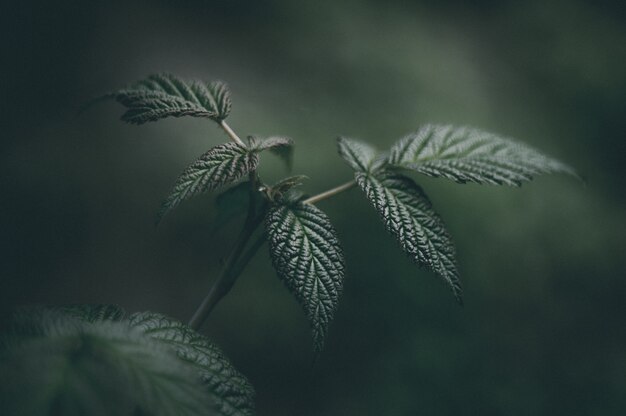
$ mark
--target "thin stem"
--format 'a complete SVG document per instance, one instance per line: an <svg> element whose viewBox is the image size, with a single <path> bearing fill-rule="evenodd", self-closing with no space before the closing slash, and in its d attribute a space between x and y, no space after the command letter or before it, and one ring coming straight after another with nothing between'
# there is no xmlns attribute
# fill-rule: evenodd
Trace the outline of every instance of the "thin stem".
<svg viewBox="0 0 626 416"><path fill-rule="evenodd" d="M261 221L260 219L252 223L247 221L242 230L235 245L224 266L220 275L188 323L190 327L197 330L202 325L219 301L229 292L238 276L244 268L245 264L238 264L238 261L243 252L245 247L253 233ZM243 256L247 258L246 263L251 259L247 256Z"/></svg>
<svg viewBox="0 0 626 416"><path fill-rule="evenodd" d="M313 204L320 201L347 190L355 186L356 184L355 180L350 180L352 181L347 182L329 190L321 193L317 195L311 197L303 201L303 203Z"/></svg>
<svg viewBox="0 0 626 416"><path fill-rule="evenodd" d="M224 120L222 120L218 123L233 141L241 146L245 146L245 144L239 137L230 127Z"/></svg>

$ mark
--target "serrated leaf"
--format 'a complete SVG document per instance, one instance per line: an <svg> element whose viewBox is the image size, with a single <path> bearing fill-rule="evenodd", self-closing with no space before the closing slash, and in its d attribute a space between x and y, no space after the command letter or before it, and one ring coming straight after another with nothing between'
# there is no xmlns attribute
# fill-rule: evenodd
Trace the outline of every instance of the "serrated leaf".
<svg viewBox="0 0 626 416"><path fill-rule="evenodd" d="M135 124L141 124L151 121L156 121L163 118L188 116L209 118L219 123L229 115L231 106L230 93L227 86L221 82L217 81L206 84L196 81L186 82L171 74L156 74L150 76L146 79L138 82L126 89L121 90L113 94L117 101L126 107L127 111L122 115L122 120Z"/></svg>
<svg viewBox="0 0 626 416"><path fill-rule="evenodd" d="M121 321L125 315L125 311L117 305L105 304L76 304L72 305L69 305L57 307L49 307L63 313L90 323L109 321Z"/></svg>
<svg viewBox="0 0 626 416"><path fill-rule="evenodd" d="M145 334L173 347L180 358L192 364L198 371L203 382L214 399L213 408L224 415L241 416L248 416L254 414L254 390L246 378L235 369L219 348L212 343L205 337L178 321L157 313L147 312L132 314L129 319L131 326L140 330Z"/></svg>
<svg viewBox="0 0 626 416"><path fill-rule="evenodd" d="M545 156L536 150L524 144L473 128L442 125L426 125L419 130L401 139L390 151L389 164L416 171L429 176L447 178L459 183L473 182L477 183L520 186L522 182L531 180L535 175L560 172L575 175L572 169L560 162Z"/></svg>
<svg viewBox="0 0 626 416"><path fill-rule="evenodd" d="M445 279L450 286L457 300L461 303L462 291L457 269L454 245L440 218L433 209L429 200L420 187L408 177L383 170L373 174L359 172L355 174L356 181L378 212L387 230L394 235L402 248L416 263L427 267Z"/></svg>
<svg viewBox="0 0 626 416"><path fill-rule="evenodd" d="M1 341L8 338L11 342L0 342L0 400L4 412L29 416L54 414L73 415L191 415L248 416L254 414L253 389L245 378L235 370L220 350L206 338L180 322L156 313L137 313L123 320L124 310L113 305L72 305L68 307L27 308L16 314L9 333L2 334Z"/></svg>
<svg viewBox="0 0 626 416"><path fill-rule="evenodd" d="M200 193L210 191L237 180L256 168L259 162L258 155L250 150L235 143L225 143L212 148L189 166L178 178L170 194L163 204L158 216L158 221L171 210L187 199Z"/></svg>
<svg viewBox="0 0 626 416"><path fill-rule="evenodd" d="M318 353L322 350L325 336L338 304L343 285L344 269L344 259L342 250L333 227L325 214L314 206L300 202L287 204L279 204L272 207L266 218L266 226L270 248L270 254L275 269L280 277L302 306L312 327L314 342L314 349Z"/></svg>
<svg viewBox="0 0 626 416"><path fill-rule="evenodd" d="M291 138L279 136L273 136L262 140L253 136L248 138L252 149L259 151L268 150L283 160L288 170L291 171L293 162L293 141Z"/></svg>
<svg viewBox="0 0 626 416"><path fill-rule="evenodd" d="M211 402L190 366L178 358L171 350L152 341L137 331L131 330L127 323L110 321L78 324L76 319L71 317L68 325L56 313L55 318L43 323L43 336L23 338L0 351L0 371L2 378L0 385L0 400L3 412L27 416L62 415L130 415L139 410L149 415L204 415Z"/></svg>
<svg viewBox="0 0 626 416"><path fill-rule="evenodd" d="M340 155L355 171L368 172L377 169L383 162L378 158L378 152L370 145L360 141L343 137L339 137L337 140L338 146L338 151Z"/></svg>

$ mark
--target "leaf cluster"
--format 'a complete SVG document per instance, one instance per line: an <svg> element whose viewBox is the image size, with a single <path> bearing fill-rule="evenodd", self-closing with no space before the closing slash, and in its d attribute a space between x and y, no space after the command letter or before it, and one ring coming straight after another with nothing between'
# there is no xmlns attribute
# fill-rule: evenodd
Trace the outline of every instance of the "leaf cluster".
<svg viewBox="0 0 626 416"><path fill-rule="evenodd" d="M185 82L171 75L154 75L114 95L127 109L122 118L130 123L140 123L170 116L192 116L209 118L221 125L234 140L214 147L202 155L181 174L163 205L159 218L192 196L232 184L236 184L218 197L219 220L226 219L245 210L235 205L243 203L249 206L244 234L259 222L254 220L263 217L265 226L264 237L269 243L270 257L278 275L302 306L311 324L316 352L321 351L328 328L339 303L345 271L345 261L337 233L327 216L310 202L321 200L317 198L307 199L304 194L293 189L303 182L304 176L291 176L270 186L262 182L257 173L261 152L268 150L281 156L291 169L294 142L286 137L274 136L264 139L249 135L247 144L235 137L224 121L231 111L230 94L224 83ZM470 183L519 186L537 175L558 172L574 174L571 168L522 143L474 128L428 124L399 140L387 152L380 152L364 142L342 137L338 139L338 153L354 171L354 182L377 212L386 230L395 237L400 247L416 264L427 268L445 280L458 301L462 303L462 292L454 245L445 225L422 188L409 176L412 172L451 180L457 183ZM238 184L234 183L247 176L248 180Z"/></svg>

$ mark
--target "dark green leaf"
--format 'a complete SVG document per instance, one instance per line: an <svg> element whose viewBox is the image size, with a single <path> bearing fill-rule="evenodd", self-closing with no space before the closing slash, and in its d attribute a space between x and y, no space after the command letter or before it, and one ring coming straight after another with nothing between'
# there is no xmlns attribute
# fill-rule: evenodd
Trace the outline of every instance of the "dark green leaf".
<svg viewBox="0 0 626 416"><path fill-rule="evenodd" d="M127 111L122 115L122 120L136 124L142 124L149 121L156 121L163 118L188 116L209 118L219 123L228 116L231 108L230 94L226 85L221 82L214 82L206 84L197 81L186 82L170 74L156 74L136 83L129 88L121 90L114 94L115 99L126 107Z"/></svg>
<svg viewBox="0 0 626 416"><path fill-rule="evenodd" d="M344 268L344 256L334 229L325 214L313 205L295 202L290 204L281 204L273 206L267 216L266 225L272 262L279 276L303 307L312 327L315 351L319 352L323 349L324 339L330 322L337 307L343 284Z"/></svg>
<svg viewBox="0 0 626 416"><path fill-rule="evenodd" d="M180 175L172 191L163 204L158 216L159 220L172 209L179 205L183 201L200 193L210 191L237 180L256 168L259 160L256 153L235 143L225 143L212 148L193 163Z"/></svg>
<svg viewBox="0 0 626 416"><path fill-rule="evenodd" d="M67 323L57 317L44 322L44 335L37 337L26 337L0 351L0 371L2 378L0 385L0 398L3 413L27 416L72 415L130 415L139 409L150 415L205 415L211 401L189 365L182 361L167 347L159 345L122 322L77 323L73 318Z"/></svg>
<svg viewBox="0 0 626 416"><path fill-rule="evenodd" d="M293 141L291 138L278 136L273 136L262 140L252 136L248 138L250 143L251 148L257 151L269 150L269 151L277 156L284 161L288 170L291 171L293 162Z"/></svg>
<svg viewBox="0 0 626 416"><path fill-rule="evenodd" d="M3 410L11 414L34 416L54 414L71 415L193 415L248 416L254 414L253 389L245 378L235 370L219 349L206 338L179 322L161 315L152 313L137 313L123 320L124 311L112 305L73 305L68 307L28 308L17 313L8 333L4 333L0 339L0 402Z"/></svg>
<svg viewBox="0 0 626 416"><path fill-rule="evenodd" d="M440 125L426 125L417 132L406 136L393 146L389 159L390 164L419 172L426 175L451 179L459 183L472 182L484 184L499 184L520 186L522 182L531 180L534 176L540 174L561 172L575 175L572 169L558 161L547 157L529 146L472 128Z"/></svg>
<svg viewBox="0 0 626 416"><path fill-rule="evenodd" d="M213 398L213 408L224 415L245 416L254 414L254 390L246 378L237 371L223 354L221 350L206 338L182 323L157 313L143 312L134 314L129 318L131 326L139 329L145 334L173 347L179 357L193 365L199 373L204 384Z"/></svg>
<svg viewBox="0 0 626 416"><path fill-rule="evenodd" d="M70 305L53 308L58 310L58 311L85 321L91 323L103 321L119 321L124 318L125 312L122 308L116 305L106 304L77 304L73 305Z"/></svg>
<svg viewBox="0 0 626 416"><path fill-rule="evenodd" d="M356 172L356 180L378 212L387 230L396 237L402 248L417 264L426 266L445 279L451 287L456 298L460 303L462 291L457 270L454 245L439 216L435 213L429 200L420 187L407 177L384 170L373 174L361 172Z"/></svg>
<svg viewBox="0 0 626 416"><path fill-rule="evenodd" d="M341 157L356 171L367 172L375 170L381 166L383 161L379 158L377 151L369 145L363 142L343 137L339 137L338 140L338 150Z"/></svg>

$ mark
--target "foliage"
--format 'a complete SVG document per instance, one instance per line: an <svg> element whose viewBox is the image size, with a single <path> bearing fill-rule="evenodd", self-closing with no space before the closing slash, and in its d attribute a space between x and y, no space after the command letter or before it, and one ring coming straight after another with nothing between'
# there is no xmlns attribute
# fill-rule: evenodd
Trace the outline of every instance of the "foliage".
<svg viewBox="0 0 626 416"><path fill-rule="evenodd" d="M221 351L197 330L220 299L226 295L243 269L264 242L268 240L270 258L279 277L302 306L312 328L315 354L320 354L341 295L345 270L343 253L337 233L326 214L313 204L356 186L362 190L379 215L384 226L411 260L445 279L459 303L462 294L453 241L424 191L407 173L411 172L450 179L456 182L518 186L542 173L574 173L571 168L521 143L472 128L427 124L396 142L389 151L379 152L366 143L346 138L338 138L338 153L354 171L354 180L310 198L295 189L307 178L302 175L289 176L271 185L264 183L258 173L261 153L267 150L281 157L291 171L294 142L288 137L274 136L262 139L250 135L244 143L225 122L231 110L230 90L221 82L184 81L171 74L153 75L111 95L127 109L121 119L135 125L168 117L192 116L212 119L233 141L214 146L185 169L159 211L159 219L190 197L231 185L216 198L218 226L247 211L239 236L213 287L187 325L157 313L143 312L127 316L122 309L110 305L39 308L17 313L0 343L0 368L7 381L0 388L1 397L15 414L36 415L52 414L215 415L245 416L254 414L254 391L246 379L232 367ZM262 223L265 230L256 232Z"/></svg>
<svg viewBox="0 0 626 416"><path fill-rule="evenodd" d="M336 233L327 216L315 206L297 201L288 203L277 203L270 210L266 219L266 225L270 246L270 254L277 273L304 308L313 330L314 342L316 353L322 350L327 329L338 303L343 284L344 270L344 258Z"/></svg>
<svg viewBox="0 0 626 416"><path fill-rule="evenodd" d="M522 182L529 181L535 176L539 174L560 172L574 174L573 170L562 163L547 157L527 145L473 128L429 124L424 126L414 133L406 136L400 140L392 147L389 158L390 164L418 172L430 176L447 178L459 183L473 182L483 184L509 185L520 186Z"/></svg>
<svg viewBox="0 0 626 416"><path fill-rule="evenodd" d="M560 172L574 174L572 169L524 144L473 128L427 124L396 142L388 152L378 152L366 143L342 137L338 139L338 153L355 171L354 181L377 211L385 227L396 239L400 246L415 263L428 268L443 278L449 284L457 301L462 302L462 292L452 239L424 191L403 172L412 171L430 176L447 178L459 183L474 183L518 186L539 174ZM344 274L344 263L336 233L325 214L313 205L318 198L305 199L290 188L302 182L303 176L286 178L273 186L262 184L256 172L259 162L258 153L267 149L279 152L290 165L293 148L293 139L275 135L264 140L250 135L247 144L225 143L212 148L184 171L161 209L162 214L176 207L181 201L199 193L213 190L250 174L249 195L260 192L267 201L263 213L272 262L279 276L303 307L312 325L315 351L321 350L326 332L338 303ZM197 82L187 83L171 75L155 75L137 84L135 89L155 91L177 97L193 98L183 86L203 85ZM229 195L243 200L246 185L240 184L218 198L218 207ZM134 89L118 92L117 99L131 111L136 108L134 103L118 99ZM231 97L224 86L220 96ZM224 218L229 216L221 207L219 217ZM228 211L235 212L242 211L229 205ZM217 112L215 104L206 111ZM255 205L248 195L250 205Z"/></svg>
<svg viewBox="0 0 626 416"><path fill-rule="evenodd" d="M211 149L201 156L187 168L183 172L177 180L170 194L164 202L158 216L159 220L172 209L179 205L182 201L188 199L197 194L213 190L227 184L234 182L256 168L258 164L258 155L235 143L224 143Z"/></svg>
<svg viewBox="0 0 626 416"><path fill-rule="evenodd" d="M138 81L128 88L119 91L112 96L128 109L122 116L122 120L135 124L142 124L149 121L156 121L163 118L188 116L209 118L218 122L224 119L229 115L231 107L230 92L224 83L217 81L206 84L196 81L188 83L170 74L154 74L144 80Z"/></svg>
<svg viewBox="0 0 626 416"><path fill-rule="evenodd" d="M8 414L33 415L63 414L68 415L235 415L244 416L253 414L253 389L244 377L234 369L218 348L207 339L178 321L153 313L133 314L126 318L123 310L113 305L76 305L64 307L25 309L16 313L7 332L2 337L0 352L0 367L7 382L0 384L0 397Z"/></svg>

